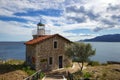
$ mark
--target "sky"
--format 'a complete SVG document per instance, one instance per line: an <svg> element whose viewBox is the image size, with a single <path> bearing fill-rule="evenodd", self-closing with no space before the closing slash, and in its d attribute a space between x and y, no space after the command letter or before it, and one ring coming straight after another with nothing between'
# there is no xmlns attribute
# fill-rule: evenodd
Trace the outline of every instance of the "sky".
<svg viewBox="0 0 120 80"><path fill-rule="evenodd" d="M38 24L40 21L45 24L45 29L50 31L49 35L50 34L59 34L71 40L72 41L76 41L80 40L93 38L97 36L105 35L110 34L120 34L120 1L118 0L0 0L0 41L27 41L31 39L32 39L32 30L35 30L37 26L37 22Z"/></svg>

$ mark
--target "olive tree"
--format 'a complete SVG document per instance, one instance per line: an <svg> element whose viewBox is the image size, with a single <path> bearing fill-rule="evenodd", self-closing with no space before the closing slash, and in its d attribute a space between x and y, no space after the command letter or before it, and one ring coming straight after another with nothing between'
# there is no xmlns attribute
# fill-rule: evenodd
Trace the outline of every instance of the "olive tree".
<svg viewBox="0 0 120 80"><path fill-rule="evenodd" d="M66 55L71 58L75 61L78 62L79 65L81 69L79 70L82 71L84 63L85 62L89 60L89 57L95 55L95 51L97 50L93 50L91 45L90 44L80 43L74 42L76 43L73 43L70 45L66 47ZM79 63L83 64L81 65L81 67Z"/></svg>

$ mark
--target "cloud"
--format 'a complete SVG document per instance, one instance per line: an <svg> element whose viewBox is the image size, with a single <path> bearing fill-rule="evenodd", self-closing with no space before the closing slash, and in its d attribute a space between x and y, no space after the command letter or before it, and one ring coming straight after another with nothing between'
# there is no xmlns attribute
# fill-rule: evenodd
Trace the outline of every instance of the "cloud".
<svg viewBox="0 0 120 80"><path fill-rule="evenodd" d="M21 22L9 21L9 22L8 21L4 22L4 21L0 21L0 23L2 28L0 29L0 33L2 33L2 34L5 33L5 34L10 34L10 35L31 35L31 31L33 28L28 28L26 26L31 26L26 24L26 23L20 23ZM2 26L3 26L3 27Z"/></svg>
<svg viewBox="0 0 120 80"><path fill-rule="evenodd" d="M93 31L93 33L96 32L99 32L103 30L114 29L119 29L120 27L120 5L119 0L76 0L34 0L36 1L30 0L11 0L13 1L7 0L0 0L0 25L4 26L3 30L0 30L0 33L2 33L14 35L26 35L31 34L31 30L36 28L36 25L42 18L42 22L46 24L46 29L50 29L52 34L57 33L58 33L64 36L73 40L84 37L85 38L89 37L89 39L92 35L93 38L93 34L91 34L91 36L85 36L87 33L88 32L83 33L86 34L83 36L77 34L84 34L80 32L74 33L76 32L71 32L70 34L69 30L83 29L87 29ZM94 36L98 35L98 33L97 33ZM9 29L10 27L10 31L8 31ZM76 37L79 36L81 37Z"/></svg>
<svg viewBox="0 0 120 80"><path fill-rule="evenodd" d="M62 8L61 5L62 7L62 2L64 2L64 0L59 0L61 1L57 0L51 0L53 1L45 0L38 0L34 1L30 0L11 0L13 1L7 0L0 0L0 5L1 3L0 8L4 9L3 10L3 11L7 11L5 10L12 12L11 14L18 12L25 12L30 9L33 10L40 10L52 8L53 9L58 9ZM1 10L0 15L2 12ZM5 13L4 15L6 15Z"/></svg>
<svg viewBox="0 0 120 80"><path fill-rule="evenodd" d="M119 13L120 9L120 5L118 4L115 5L109 4L109 7L106 9L109 11L118 11Z"/></svg>
<svg viewBox="0 0 120 80"><path fill-rule="evenodd" d="M84 22L85 22L87 18L91 20L94 20L99 17L99 14L94 13L94 11L92 9L88 10L84 8L86 7L82 6L74 5L75 6L70 6L66 8L67 19L72 19L79 23ZM72 16L72 14L73 14L73 15Z"/></svg>
<svg viewBox="0 0 120 80"><path fill-rule="evenodd" d="M84 17L69 17L71 16L67 17L68 20L72 20L78 23L81 23L86 21Z"/></svg>
<svg viewBox="0 0 120 80"><path fill-rule="evenodd" d="M93 29L93 31L97 32L101 30L103 30L103 28L99 27L95 27L97 28Z"/></svg>
<svg viewBox="0 0 120 80"><path fill-rule="evenodd" d="M71 20L72 18L73 22L77 22L78 24L82 23L86 23L87 24L89 22L93 23L92 22L98 23L96 25L95 23L95 27L94 29L89 27L89 29L91 29L96 32L107 29L112 28L117 28L114 26L120 26L120 22L119 24L120 18L119 20L120 13L119 15L120 9L120 3L116 2L119 0L113 0L107 1L101 0L99 1L91 0L91 2L87 0L88 1L81 1L84 2L80 5L76 3L76 5L73 5L66 7L66 12L67 16L66 16L69 21L69 19ZM118 14L115 13L117 12ZM92 25L87 25L90 26Z"/></svg>
<svg viewBox="0 0 120 80"><path fill-rule="evenodd" d="M80 34L76 33L64 33L60 35L63 35L67 38L72 41L77 41L87 39L93 38L99 35L97 34L86 34L78 33Z"/></svg>
<svg viewBox="0 0 120 80"><path fill-rule="evenodd" d="M74 6L70 6L66 7L66 11L67 13L71 12L84 13L85 13L85 9L84 6L82 6L72 5Z"/></svg>

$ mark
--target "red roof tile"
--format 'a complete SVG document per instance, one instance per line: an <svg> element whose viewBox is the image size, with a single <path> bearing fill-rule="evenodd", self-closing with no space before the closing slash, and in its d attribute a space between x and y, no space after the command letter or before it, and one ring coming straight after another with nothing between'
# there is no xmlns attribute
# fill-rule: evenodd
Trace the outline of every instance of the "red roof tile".
<svg viewBox="0 0 120 80"><path fill-rule="evenodd" d="M53 34L55 35L47 35L36 38L29 41L25 42L26 45L30 45L37 44L35 43L41 42L50 38L54 37L55 36L59 36L70 42L72 42L67 39L63 37L58 34Z"/></svg>

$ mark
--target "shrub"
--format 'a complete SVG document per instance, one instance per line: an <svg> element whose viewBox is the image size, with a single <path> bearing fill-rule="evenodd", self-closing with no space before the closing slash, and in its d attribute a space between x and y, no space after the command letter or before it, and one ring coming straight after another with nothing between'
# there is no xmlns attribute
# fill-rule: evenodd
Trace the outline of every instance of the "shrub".
<svg viewBox="0 0 120 80"><path fill-rule="evenodd" d="M89 72L85 72L83 75L84 78L90 78L92 76Z"/></svg>
<svg viewBox="0 0 120 80"><path fill-rule="evenodd" d="M109 64L106 63L102 63L103 66L107 66Z"/></svg>
<svg viewBox="0 0 120 80"><path fill-rule="evenodd" d="M105 73L103 73L102 76L105 77L108 75Z"/></svg>
<svg viewBox="0 0 120 80"><path fill-rule="evenodd" d="M21 69L26 72L27 72L28 75L33 75L31 74L35 73L35 70L32 70L29 66L25 66Z"/></svg>
<svg viewBox="0 0 120 80"><path fill-rule="evenodd" d="M97 61L90 61L89 63L88 61L88 65L95 66L99 66L101 64Z"/></svg>
<svg viewBox="0 0 120 80"><path fill-rule="evenodd" d="M31 75L35 73L35 71L33 70L27 70L26 73L27 71L28 75Z"/></svg>
<svg viewBox="0 0 120 80"><path fill-rule="evenodd" d="M25 62L21 60L17 60L11 59L10 60L6 60L5 63L5 64L9 64L13 65L16 64L14 65L22 64Z"/></svg>
<svg viewBox="0 0 120 80"><path fill-rule="evenodd" d="M45 75L43 72L40 72L40 79L42 79Z"/></svg>

